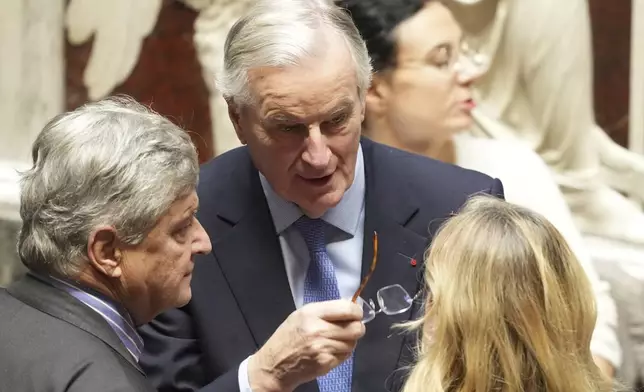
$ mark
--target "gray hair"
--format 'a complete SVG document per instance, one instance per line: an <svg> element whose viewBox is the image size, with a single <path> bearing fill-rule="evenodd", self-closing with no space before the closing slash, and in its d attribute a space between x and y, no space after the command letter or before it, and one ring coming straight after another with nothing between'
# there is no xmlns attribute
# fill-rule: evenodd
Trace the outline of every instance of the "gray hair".
<svg viewBox="0 0 644 392"><path fill-rule="evenodd" d="M131 245L139 244L168 210L173 202L196 188L199 168L196 150L187 133L167 119L127 97L114 97L91 103L52 119L39 134L32 148L33 167L21 175L20 215L23 223L19 234L18 251L22 261L30 270L67 276L78 273L88 261L87 248L89 235L98 225L109 225L116 229L119 240Z"/></svg>
<svg viewBox="0 0 644 392"><path fill-rule="evenodd" d="M357 86L362 100L370 84L372 71L371 61L365 43L347 11L335 5L329 0L257 0L246 15L239 19L232 27L228 34L225 42L223 71L217 78L217 87L224 97L238 103L250 103L251 98L248 89L248 71L253 68L262 67L282 67L298 65L301 59L312 56L319 45L317 38L321 26L330 28L344 38L356 68Z"/></svg>

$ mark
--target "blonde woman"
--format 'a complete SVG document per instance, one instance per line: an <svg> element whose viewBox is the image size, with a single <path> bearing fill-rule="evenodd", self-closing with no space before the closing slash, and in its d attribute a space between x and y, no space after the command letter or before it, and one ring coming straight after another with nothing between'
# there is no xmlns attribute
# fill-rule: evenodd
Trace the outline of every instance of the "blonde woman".
<svg viewBox="0 0 644 392"><path fill-rule="evenodd" d="M425 316L411 328L420 328L421 338L418 360L402 392L590 392L609 391L612 387L594 363L590 348L590 341L596 319L595 303L588 278L564 239L550 222L535 212L497 199L479 196L470 200L461 213L448 221L435 237L427 256L425 278L428 291Z"/></svg>

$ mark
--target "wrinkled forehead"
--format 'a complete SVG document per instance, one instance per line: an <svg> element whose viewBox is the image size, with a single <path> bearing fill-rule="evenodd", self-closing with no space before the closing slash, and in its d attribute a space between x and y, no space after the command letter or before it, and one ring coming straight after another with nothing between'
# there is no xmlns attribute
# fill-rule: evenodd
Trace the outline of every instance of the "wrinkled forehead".
<svg viewBox="0 0 644 392"><path fill-rule="evenodd" d="M277 107L301 113L293 113L299 116L312 115L311 111L320 110L340 102L350 102L356 105L360 103L358 82L355 63L345 43L341 41L323 42L327 50L320 50L314 55L301 59L298 64L282 67L261 67L250 69L248 73L248 86L257 112L262 117Z"/></svg>
<svg viewBox="0 0 644 392"><path fill-rule="evenodd" d="M361 104L354 72L341 76L327 78L318 74L300 73L299 70L292 73L288 71L280 71L270 70L270 76L261 78L254 86L255 103L254 108L259 118L264 118L278 112L284 112L299 118L314 118L330 111L337 107L354 107Z"/></svg>

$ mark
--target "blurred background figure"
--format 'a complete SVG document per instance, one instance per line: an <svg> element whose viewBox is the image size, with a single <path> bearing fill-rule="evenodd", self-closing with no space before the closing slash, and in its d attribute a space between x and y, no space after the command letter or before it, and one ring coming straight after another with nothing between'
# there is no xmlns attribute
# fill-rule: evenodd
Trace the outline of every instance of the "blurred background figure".
<svg viewBox="0 0 644 392"><path fill-rule="evenodd" d="M584 270L563 238L547 219L531 210L488 197L476 197L468 202L460 213L445 224L434 238L427 256L425 274L427 293L424 316L414 325L421 330L421 342L418 359L404 388L403 392L444 392L447 385L451 391L501 391L514 392L537 391L596 392L613 391L612 386L595 365L589 347L596 316L592 290Z"/></svg>
<svg viewBox="0 0 644 392"><path fill-rule="evenodd" d="M474 111L477 121L476 133L498 139L519 140L539 154L551 169L572 211L577 224L584 233L644 246L644 216L639 205L635 205L618 192L624 192L642 201L644 197L644 158L615 144L595 122L592 96L592 52L588 0L547 0L536 2L513 0L448 0L444 3L450 8L465 32L465 40L469 47L489 59L489 66L485 75L478 81L475 89L480 108Z"/></svg>
<svg viewBox="0 0 644 392"><path fill-rule="evenodd" d="M363 133L374 140L399 148L482 172L502 179L507 200L542 213L560 229L582 263L590 278L599 306L599 316L592 347L598 363L610 377L621 361L620 350L615 331L617 322L614 302L610 296L610 286L600 280L564 199L539 156L518 142L476 138L463 133L473 126L472 109L476 106L472 96L471 86L484 69L473 54L462 48L462 31L449 10L440 1L401 0L394 4L385 0L344 0L339 3L349 10L355 23L365 39L374 65L375 74L366 99L367 105Z"/></svg>

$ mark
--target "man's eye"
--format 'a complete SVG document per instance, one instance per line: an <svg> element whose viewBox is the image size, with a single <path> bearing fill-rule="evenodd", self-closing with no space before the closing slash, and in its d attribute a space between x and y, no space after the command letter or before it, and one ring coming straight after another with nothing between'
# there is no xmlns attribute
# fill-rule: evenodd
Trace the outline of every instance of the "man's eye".
<svg viewBox="0 0 644 392"><path fill-rule="evenodd" d="M341 114L343 115L339 115L333 118L330 122L333 125L339 125L345 122L348 116L345 114Z"/></svg>
<svg viewBox="0 0 644 392"><path fill-rule="evenodd" d="M281 126L280 129L280 131L287 133L292 133L296 131L297 129L297 127L295 126Z"/></svg>
<svg viewBox="0 0 644 392"><path fill-rule="evenodd" d="M283 124L285 125L280 125L276 128L281 132L286 133L296 133L304 131L302 130L306 131L307 127L301 124Z"/></svg>
<svg viewBox="0 0 644 392"><path fill-rule="evenodd" d="M193 218L190 222L178 229L175 233L176 236L180 238L183 238L187 234L189 230L192 227L194 220Z"/></svg>

